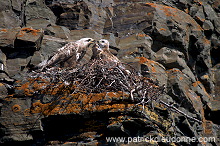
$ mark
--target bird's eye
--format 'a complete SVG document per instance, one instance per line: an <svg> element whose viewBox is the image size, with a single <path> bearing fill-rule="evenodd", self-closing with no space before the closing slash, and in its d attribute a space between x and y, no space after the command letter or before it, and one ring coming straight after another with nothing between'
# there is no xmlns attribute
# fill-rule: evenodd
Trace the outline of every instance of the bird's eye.
<svg viewBox="0 0 220 146"><path fill-rule="evenodd" d="M89 42L92 40L90 39L86 40Z"/></svg>
<svg viewBox="0 0 220 146"><path fill-rule="evenodd" d="M101 41L101 43L105 43L105 41Z"/></svg>

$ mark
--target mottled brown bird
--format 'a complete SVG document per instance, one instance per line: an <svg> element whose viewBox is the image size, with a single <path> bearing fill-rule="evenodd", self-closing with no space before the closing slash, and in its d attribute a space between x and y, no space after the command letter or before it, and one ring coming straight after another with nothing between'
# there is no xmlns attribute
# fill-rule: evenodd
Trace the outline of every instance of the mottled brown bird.
<svg viewBox="0 0 220 146"><path fill-rule="evenodd" d="M47 60L42 62L39 66L43 71L44 68L56 66L61 67L74 67L78 64L83 64L88 63L92 56L93 52L92 53L92 48L95 44L96 42L94 39L90 38L83 38L75 42L71 42L67 44L61 48L51 57Z"/></svg>
<svg viewBox="0 0 220 146"><path fill-rule="evenodd" d="M98 48L97 48L99 51L98 55L96 56L100 59L108 59L110 61L117 62L115 63L120 63L121 61L115 56L110 52L109 47L109 41L104 39L102 39L98 41Z"/></svg>

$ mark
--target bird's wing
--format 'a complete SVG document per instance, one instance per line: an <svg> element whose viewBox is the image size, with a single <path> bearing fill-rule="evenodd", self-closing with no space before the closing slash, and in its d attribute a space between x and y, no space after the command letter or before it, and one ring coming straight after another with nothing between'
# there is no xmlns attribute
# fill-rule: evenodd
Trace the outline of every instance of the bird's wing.
<svg viewBox="0 0 220 146"><path fill-rule="evenodd" d="M80 65L82 65L88 63L91 59L93 55L93 53L92 48L87 48L82 52L81 53L81 54L78 60L77 60Z"/></svg>
<svg viewBox="0 0 220 146"><path fill-rule="evenodd" d="M57 53L48 60L46 66L53 66L60 63L65 61L67 60L74 55L76 55L76 47L78 46L73 43L69 43L67 44L63 47L59 49Z"/></svg>

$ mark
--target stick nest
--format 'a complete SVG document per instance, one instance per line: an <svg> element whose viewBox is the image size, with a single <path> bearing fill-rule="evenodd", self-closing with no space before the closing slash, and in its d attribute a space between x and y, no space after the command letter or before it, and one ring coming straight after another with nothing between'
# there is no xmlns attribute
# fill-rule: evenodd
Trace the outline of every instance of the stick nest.
<svg viewBox="0 0 220 146"><path fill-rule="evenodd" d="M36 78L41 77L39 78L47 79L50 83L55 85L48 88L55 88L60 83L64 83L66 87L75 85L77 88L72 89L71 93L82 92L89 94L92 93L115 92L120 91L125 92L130 94L130 98L134 101L141 102L146 102L158 99L164 92L165 87L159 87L154 81L149 78L141 76L140 73L136 72L132 67L127 64L120 63L107 60L102 60L96 59L98 60L93 60L88 63L83 65L76 68L64 68L66 69L56 67L50 68L43 72L32 72L31 75L32 78ZM49 87L44 87L47 88Z"/></svg>

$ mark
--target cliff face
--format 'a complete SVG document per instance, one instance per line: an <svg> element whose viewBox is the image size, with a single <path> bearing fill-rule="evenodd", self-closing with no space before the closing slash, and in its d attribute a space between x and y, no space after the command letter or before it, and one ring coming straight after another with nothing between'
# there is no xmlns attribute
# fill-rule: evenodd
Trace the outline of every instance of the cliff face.
<svg viewBox="0 0 220 146"><path fill-rule="evenodd" d="M5 0L0 0L0 93L1 103L0 126L0 138L2 143L13 143L44 144L81 142L87 144L105 143L105 137L110 136L132 137L143 136L173 136L204 137L214 137L216 142L208 142L186 143L184 144L219 145L219 130L220 120L218 116L220 109L220 61L219 57L220 49L220 2L216 0L209 1L203 0L194 0L190 1L184 0L159 1L145 0L105 0L76 0L72 1L66 0L17 0L13 1ZM145 77L149 78L155 83L155 87L165 85L167 91L160 99L184 112L186 115L173 111L172 109L154 102L154 109L149 105L145 107L145 117L133 112L125 113L125 109L136 104L127 102L130 96L119 91L104 93L70 95L78 99L73 101L68 95L61 98L66 102L72 102L68 106L55 108L56 102L51 103L57 96L59 91L64 95L70 91L61 83L56 85L55 91L40 92L40 94L34 94L45 86L51 85L49 81L28 76L27 72L35 66L50 56L66 43L85 37L90 37L98 40L102 38L109 40L112 53L118 57L122 62L127 63ZM108 100L91 111L89 107L84 107L78 102L90 99L89 104L97 104L100 98ZM199 120L189 119L187 115ZM112 98L121 100L115 102ZM114 101L111 105L108 105L110 101ZM155 146L159 143L150 143ZM89 112L83 112L86 108ZM170 146L171 143L164 143ZM62 91L56 89L64 89ZM182 144L173 142L175 144Z"/></svg>

